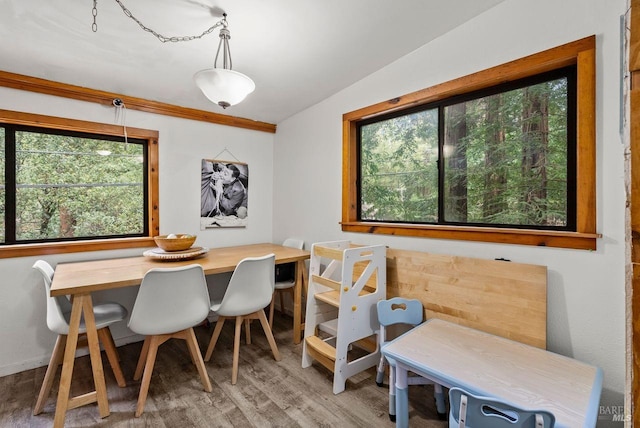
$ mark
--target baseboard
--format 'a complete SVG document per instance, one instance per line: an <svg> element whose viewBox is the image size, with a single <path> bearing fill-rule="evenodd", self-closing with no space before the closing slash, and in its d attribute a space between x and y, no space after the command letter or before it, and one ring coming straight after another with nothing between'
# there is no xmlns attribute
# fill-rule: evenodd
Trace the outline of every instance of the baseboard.
<svg viewBox="0 0 640 428"><path fill-rule="evenodd" d="M43 356L25 361L22 361L18 363L2 366L0 368L0 377L6 376L14 374L44 366L45 366L49 363L50 355L46 356Z"/></svg>
<svg viewBox="0 0 640 428"><path fill-rule="evenodd" d="M6 376L48 365L51 355L51 354L41 356L20 362L18 363L0 366L0 377ZM135 334L115 339L116 347L144 340L144 336ZM83 356L88 354L88 349L84 348L77 351L76 356Z"/></svg>

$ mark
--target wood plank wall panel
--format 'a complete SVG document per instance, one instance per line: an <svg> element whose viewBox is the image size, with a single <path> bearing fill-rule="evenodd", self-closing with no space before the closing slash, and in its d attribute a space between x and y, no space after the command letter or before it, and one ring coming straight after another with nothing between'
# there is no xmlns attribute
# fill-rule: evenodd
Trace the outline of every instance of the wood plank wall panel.
<svg viewBox="0 0 640 428"><path fill-rule="evenodd" d="M546 312L547 268L543 266L427 253L394 249L387 249L387 294L388 298L398 296L420 300L425 308L426 318L438 318L474 328L541 348L546 348Z"/></svg>
<svg viewBox="0 0 640 428"><path fill-rule="evenodd" d="M628 64L631 75L630 112L630 142L631 164L631 183L630 210L632 241L632 273L631 296L631 313L627 317L632 323L630 330L631 339L629 343L631 358L630 364L631 368L631 394L630 401L633 426L640 426L640 412L636 411L640 406L640 269L640 209L640 0L631 0L630 20L629 24L630 30L629 53Z"/></svg>

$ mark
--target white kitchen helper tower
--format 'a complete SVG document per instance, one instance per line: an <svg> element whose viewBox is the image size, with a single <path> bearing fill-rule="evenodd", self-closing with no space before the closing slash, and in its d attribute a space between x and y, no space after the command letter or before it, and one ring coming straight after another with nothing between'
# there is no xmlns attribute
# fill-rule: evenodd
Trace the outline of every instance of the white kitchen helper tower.
<svg viewBox="0 0 640 428"><path fill-rule="evenodd" d="M347 241L333 241L313 244L311 250L309 281L302 360L302 367L307 368L316 360L334 373L333 388L334 395L344 391L347 378L376 365L380 359L380 350L377 346L374 336L379 328L376 309L377 301L386 299L386 249L385 245L356 246ZM353 345L362 351L355 357L348 355ZM326 269L321 270L326 262Z"/></svg>

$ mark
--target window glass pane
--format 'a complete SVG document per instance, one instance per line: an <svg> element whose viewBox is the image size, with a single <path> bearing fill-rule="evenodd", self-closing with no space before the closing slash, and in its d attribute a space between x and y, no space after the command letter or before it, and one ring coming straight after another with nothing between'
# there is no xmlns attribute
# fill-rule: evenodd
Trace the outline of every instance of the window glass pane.
<svg viewBox="0 0 640 428"><path fill-rule="evenodd" d="M425 222L432 223L438 221L438 172L437 168L438 144L437 108L361 126L360 131L360 176L361 180L360 209L360 219L365 220L416 222Z"/></svg>
<svg viewBox="0 0 640 428"><path fill-rule="evenodd" d="M567 226L567 156L568 152L567 133L567 78L563 78L444 107L444 219L448 222L559 227Z"/></svg>
<svg viewBox="0 0 640 428"><path fill-rule="evenodd" d="M142 144L117 142L105 140L22 131L17 131L16 136L16 241L105 236L138 235L144 233L144 208L145 204L144 183L144 148Z"/></svg>
<svg viewBox="0 0 640 428"><path fill-rule="evenodd" d="M5 128L0 127L0 242L5 243L5 198L6 200L5 181Z"/></svg>

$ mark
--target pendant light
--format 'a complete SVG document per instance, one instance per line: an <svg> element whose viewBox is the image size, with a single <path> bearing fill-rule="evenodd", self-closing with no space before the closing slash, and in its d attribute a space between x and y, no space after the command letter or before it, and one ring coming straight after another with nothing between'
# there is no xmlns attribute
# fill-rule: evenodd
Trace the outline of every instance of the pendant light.
<svg viewBox="0 0 640 428"><path fill-rule="evenodd" d="M212 26L198 35L188 36L175 36L167 37L146 26L128 10L121 0L115 0L122 9L124 14L133 20L145 31L152 34L162 42L184 42L199 39L209 34L216 28L222 26L219 34L220 40L214 62L213 68L201 70L194 75L194 80L196 84L208 99L225 109L230 106L237 104L246 98L246 96L255 90L255 84L250 78L243 74L232 70L232 64L229 46L230 33L226 19L227 14L223 12L223 18ZM92 31L97 32L98 28L96 20L97 14L97 0L93 0L93 7L92 12L93 18ZM217 68L217 61L222 49L222 68Z"/></svg>
<svg viewBox="0 0 640 428"><path fill-rule="evenodd" d="M229 46L230 32L227 27L226 12L221 22L223 26L219 35L220 39L214 62L213 68L201 70L194 75L194 79L196 84L208 99L225 109L230 106L237 104L246 98L246 96L255 90L255 83L247 76L232 69L232 61ZM222 49L222 68L218 68L217 64Z"/></svg>

